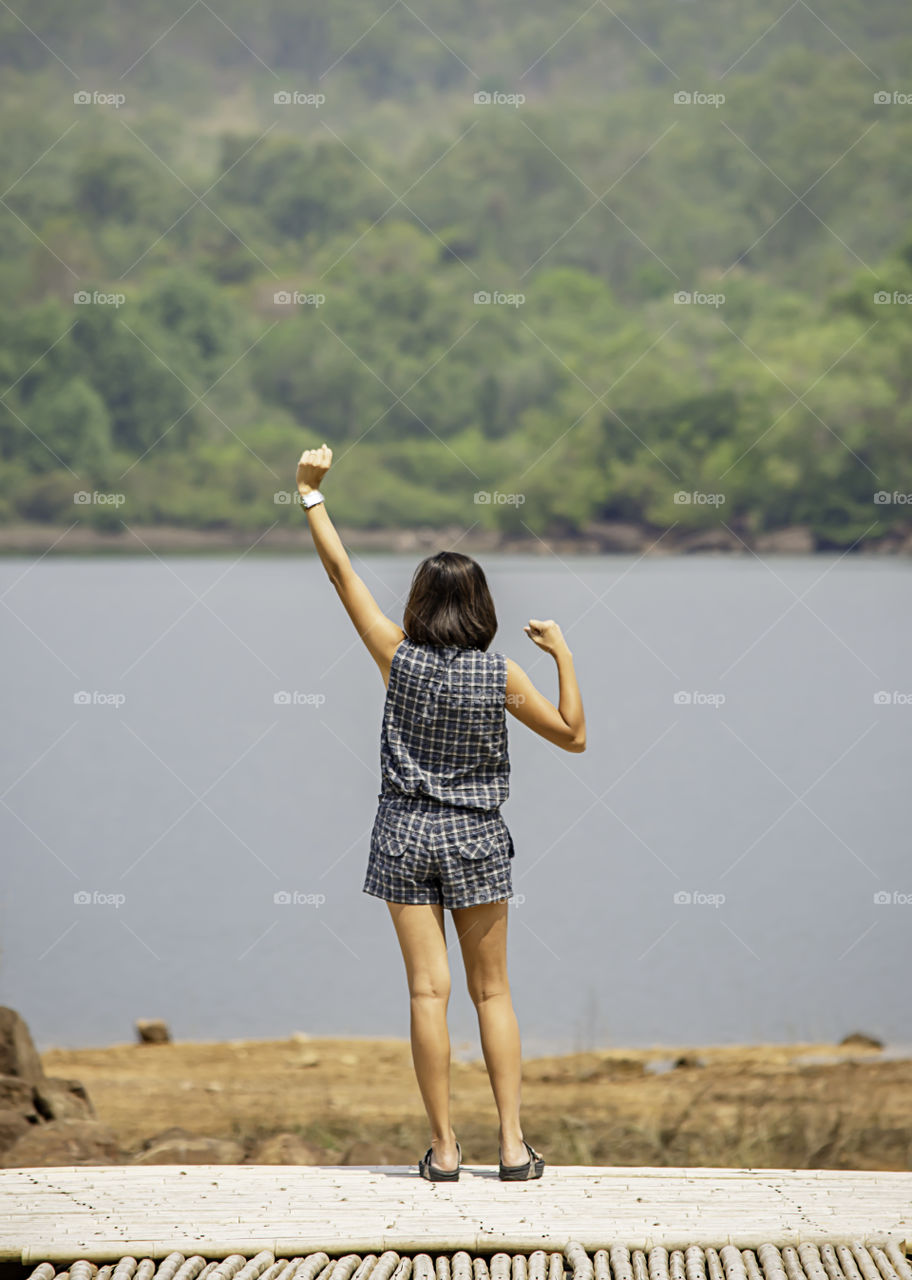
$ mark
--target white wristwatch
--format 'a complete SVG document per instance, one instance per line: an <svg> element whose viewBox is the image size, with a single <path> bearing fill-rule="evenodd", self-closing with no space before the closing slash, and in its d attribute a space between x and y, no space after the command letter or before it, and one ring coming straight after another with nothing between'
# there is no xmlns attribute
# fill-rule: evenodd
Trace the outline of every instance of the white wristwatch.
<svg viewBox="0 0 912 1280"><path fill-rule="evenodd" d="M301 500L302 504L306 509L325 501L324 496L317 488L306 494L302 495Z"/></svg>

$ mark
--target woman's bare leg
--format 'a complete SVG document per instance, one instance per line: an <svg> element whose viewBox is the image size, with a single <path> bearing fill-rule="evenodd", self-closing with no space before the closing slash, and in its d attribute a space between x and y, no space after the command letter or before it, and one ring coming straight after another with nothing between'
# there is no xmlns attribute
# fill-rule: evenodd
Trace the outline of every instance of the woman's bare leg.
<svg viewBox="0 0 912 1280"><path fill-rule="evenodd" d="M411 904L387 902L405 962L410 998L410 1023L413 1064L432 1133L433 1164L444 1171L457 1168L456 1136L450 1123L450 1043L446 1017L450 990L450 976L447 956L443 910L439 904Z"/></svg>
<svg viewBox="0 0 912 1280"><path fill-rule="evenodd" d="M452 912L462 950L469 993L477 1012L483 1053L500 1121L499 1133L501 1157L506 1165L522 1165L528 1160L520 1120L521 1064L521 1040L508 982L506 950L508 903L503 901L456 909Z"/></svg>

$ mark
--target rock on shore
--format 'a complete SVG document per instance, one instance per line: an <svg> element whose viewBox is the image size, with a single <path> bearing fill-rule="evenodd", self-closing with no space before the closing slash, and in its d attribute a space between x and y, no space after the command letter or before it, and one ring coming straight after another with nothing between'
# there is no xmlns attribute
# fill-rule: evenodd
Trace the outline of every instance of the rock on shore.
<svg viewBox="0 0 912 1280"><path fill-rule="evenodd" d="M119 1163L124 1155L113 1132L97 1121L92 1103L80 1081L46 1076L26 1023L14 1009L0 1006L0 1167L11 1167L95 1163Z"/></svg>

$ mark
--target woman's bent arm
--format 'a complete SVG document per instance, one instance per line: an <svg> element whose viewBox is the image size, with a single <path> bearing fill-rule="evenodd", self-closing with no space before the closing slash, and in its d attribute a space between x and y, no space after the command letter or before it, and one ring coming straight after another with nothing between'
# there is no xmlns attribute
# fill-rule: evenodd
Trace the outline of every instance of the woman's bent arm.
<svg viewBox="0 0 912 1280"><path fill-rule="evenodd" d="M586 728L581 696L574 667L572 654L564 641L562 647L556 650L553 655L557 664L559 684L559 697L558 710L565 723L574 730L573 750L583 752L586 746Z"/></svg>
<svg viewBox="0 0 912 1280"><path fill-rule="evenodd" d="M554 657L557 667L559 683L559 702L557 707L541 694L521 667L511 659L507 659L506 707L518 720L547 740L571 752L583 752L586 747L586 730L584 712L571 652L556 623L531 620L525 631L536 644Z"/></svg>

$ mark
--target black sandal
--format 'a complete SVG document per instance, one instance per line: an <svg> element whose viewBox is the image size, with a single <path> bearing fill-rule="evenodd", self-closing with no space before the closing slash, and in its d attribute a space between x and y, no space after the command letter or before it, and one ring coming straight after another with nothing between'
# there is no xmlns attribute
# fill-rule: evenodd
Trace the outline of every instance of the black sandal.
<svg viewBox="0 0 912 1280"><path fill-rule="evenodd" d="M432 1164L433 1147L429 1148L422 1160L418 1164L419 1175L433 1182L450 1181L455 1181L459 1179L459 1167L461 1163L461 1147L457 1140L457 1149L458 1163L456 1169L450 1171L441 1169Z"/></svg>
<svg viewBox="0 0 912 1280"><path fill-rule="evenodd" d="M524 1139L523 1141L530 1158L526 1163L518 1166L505 1166L501 1159L499 1169L500 1180L509 1181L527 1180L541 1178L545 1164L544 1158L539 1155Z"/></svg>

